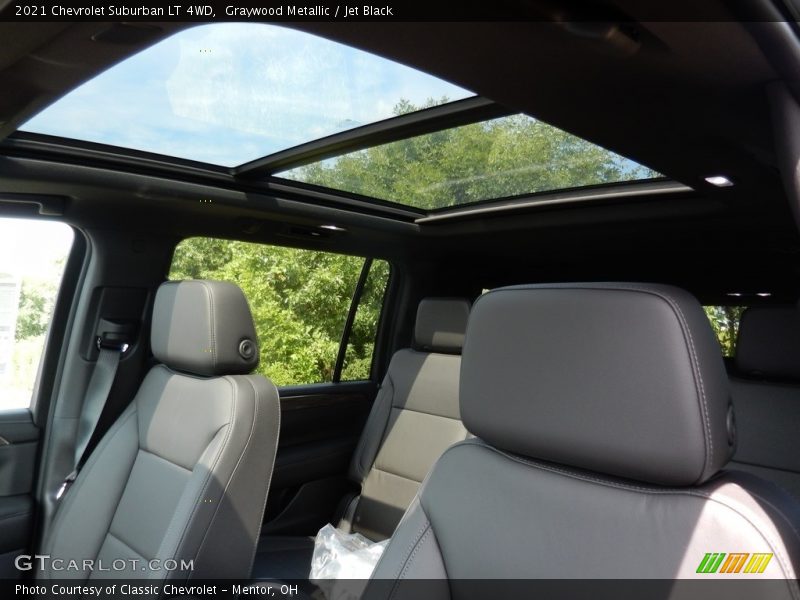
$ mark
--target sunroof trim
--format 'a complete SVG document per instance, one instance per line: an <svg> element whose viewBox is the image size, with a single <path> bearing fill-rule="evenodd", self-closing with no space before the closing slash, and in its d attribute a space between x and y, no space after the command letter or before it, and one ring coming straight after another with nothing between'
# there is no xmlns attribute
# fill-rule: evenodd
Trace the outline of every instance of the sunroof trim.
<svg viewBox="0 0 800 600"><path fill-rule="evenodd" d="M416 219L415 223L422 225L472 217L480 215L515 211L523 209L588 202L600 200L628 199L656 195L696 192L692 187L663 177L651 179L615 182L562 190L545 191L512 198L489 200L458 207L448 207L429 212L427 216Z"/></svg>
<svg viewBox="0 0 800 600"><path fill-rule="evenodd" d="M271 179L260 183L271 193L295 194L301 196L340 204L344 207L355 207L368 209L372 211L400 217L404 217L412 222L428 214L422 209L358 194L345 192L322 186L288 180L279 180Z"/></svg>
<svg viewBox="0 0 800 600"><path fill-rule="evenodd" d="M390 118L341 132L289 148L238 166L233 169L235 175L244 177L265 176L322 161L340 155L448 129L509 115L515 112L483 97L473 96Z"/></svg>
<svg viewBox="0 0 800 600"><path fill-rule="evenodd" d="M119 161L162 170L176 167L182 170L207 174L231 176L231 168L223 166L124 147L72 138L18 130L0 141L0 148L33 152L59 153L87 160Z"/></svg>
<svg viewBox="0 0 800 600"><path fill-rule="evenodd" d="M334 204L337 209L362 213L367 212L381 217L412 222L426 212L421 209L347 192L300 182L271 178L250 181L233 178L229 168L126 148L37 133L16 132L10 136L0 141L0 156L20 157L37 161L50 161L134 176L154 176L178 183L191 183L240 192L251 191L258 194L272 195L296 202L307 202L309 206L322 206L327 208Z"/></svg>

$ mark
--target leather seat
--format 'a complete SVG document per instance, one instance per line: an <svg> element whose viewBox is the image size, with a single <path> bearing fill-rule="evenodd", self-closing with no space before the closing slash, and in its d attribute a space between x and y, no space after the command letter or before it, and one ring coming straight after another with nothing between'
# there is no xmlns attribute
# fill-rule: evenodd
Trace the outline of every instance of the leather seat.
<svg viewBox="0 0 800 600"><path fill-rule="evenodd" d="M358 532L375 542L390 537L434 462L451 444L465 439L468 434L460 419L458 400L458 385L461 360L460 354L471 303L465 299L427 298L420 303L416 318L413 348L399 350L393 356L351 462L349 478L362 491L348 503L338 527L346 532ZM308 577L314 543L314 537L264 536L260 543L253 576L257 578L295 579Z"/></svg>
<svg viewBox="0 0 800 600"><path fill-rule="evenodd" d="M132 402L98 444L59 506L42 551L54 559L38 577L91 579L99 577L168 579L248 578L259 533L277 444L279 427L279 407L276 386L260 375L248 375L258 364L255 327L245 297L235 284L211 281L164 282L158 289L153 308L151 341L153 356L160 362L146 376ZM58 570L73 559L81 566L84 560L100 561L108 571L93 570ZM168 567L170 559L178 561L178 570L144 568L153 559ZM180 567L192 560L194 569Z"/></svg>
<svg viewBox="0 0 800 600"><path fill-rule="evenodd" d="M800 500L800 311L794 306L751 307L742 314L734 363L734 371L731 377L732 395L737 417L738 445L730 467L749 472L779 484Z"/></svg>
<svg viewBox="0 0 800 600"><path fill-rule="evenodd" d="M709 577L697 572L707 553L773 553L762 574L715 574L724 577L787 578L777 589L780 597L798 597L796 577L800 548L800 512L790 496L775 486L755 477L721 471L733 451L735 436L728 382L718 345L700 305L686 292L669 286L630 284L551 284L497 289L480 297L472 309L462 358L460 403L463 422L476 437L449 448L437 462L391 540L374 573L375 580L447 578L451 581L426 585L427 598L475 598L479 588L467 579L632 579ZM367 597L418 597L419 586L371 582Z"/></svg>

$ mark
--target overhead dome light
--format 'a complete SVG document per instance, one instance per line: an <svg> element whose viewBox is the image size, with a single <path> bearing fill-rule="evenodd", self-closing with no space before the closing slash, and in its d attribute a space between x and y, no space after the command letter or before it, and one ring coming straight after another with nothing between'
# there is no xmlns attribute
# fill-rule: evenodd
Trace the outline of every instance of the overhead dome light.
<svg viewBox="0 0 800 600"><path fill-rule="evenodd" d="M326 224L324 225L320 225L319 228L337 232L345 232L346 228L331 224Z"/></svg>
<svg viewBox="0 0 800 600"><path fill-rule="evenodd" d="M705 181L715 186L720 187L729 187L734 185L732 181L728 177L721 175L711 176L705 177Z"/></svg>
<svg viewBox="0 0 800 600"><path fill-rule="evenodd" d="M744 297L750 297L755 296L763 298L767 298L772 296L772 293L768 292L728 292L726 295L730 297L737 297L735 298Z"/></svg>

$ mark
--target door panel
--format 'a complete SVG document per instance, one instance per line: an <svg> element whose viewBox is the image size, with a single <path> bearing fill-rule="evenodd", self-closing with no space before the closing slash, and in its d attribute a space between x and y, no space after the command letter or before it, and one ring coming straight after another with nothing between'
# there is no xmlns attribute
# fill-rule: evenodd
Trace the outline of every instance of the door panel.
<svg viewBox="0 0 800 600"><path fill-rule="evenodd" d="M0 573L9 578L20 573L13 568L13 561L16 556L29 548L34 514L34 504L32 494L38 449L39 429L33 424L31 412L27 409L0 411Z"/></svg>
<svg viewBox="0 0 800 600"><path fill-rule="evenodd" d="M281 389L281 434L265 517L264 533L291 535L314 535L323 525L331 520L341 499L353 488L347 480L347 469L377 391L375 382L366 381L306 386L286 387Z"/></svg>

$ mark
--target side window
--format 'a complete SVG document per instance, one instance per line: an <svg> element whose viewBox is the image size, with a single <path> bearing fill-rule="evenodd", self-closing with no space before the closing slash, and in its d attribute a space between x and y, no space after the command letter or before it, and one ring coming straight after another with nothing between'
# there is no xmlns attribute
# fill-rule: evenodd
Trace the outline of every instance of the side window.
<svg viewBox="0 0 800 600"><path fill-rule="evenodd" d="M741 317L746 307L742 306L704 306L705 311L716 334L721 347L723 356L730 357L734 355Z"/></svg>
<svg viewBox="0 0 800 600"><path fill-rule="evenodd" d="M388 263L374 260L364 285L344 354L344 366L338 378L337 366L344 330L365 261L363 258L316 251L210 238L188 238L179 244L174 253L169 279L212 279L232 281L242 288L250 305L259 339L261 358L257 372L269 377L279 386L319 383L368 378L380 310L389 270Z"/></svg>
<svg viewBox="0 0 800 600"><path fill-rule="evenodd" d="M48 329L66 261L73 242L73 231L69 226L56 222L0 218L0 410L24 408L29 406Z"/></svg>
<svg viewBox="0 0 800 600"><path fill-rule="evenodd" d="M388 263L381 260L373 260L370 266L347 344L341 376L341 381L353 381L369 379L376 334L390 271Z"/></svg>

